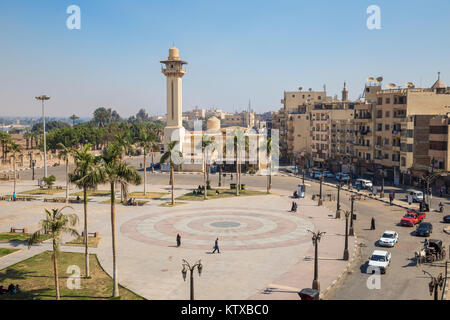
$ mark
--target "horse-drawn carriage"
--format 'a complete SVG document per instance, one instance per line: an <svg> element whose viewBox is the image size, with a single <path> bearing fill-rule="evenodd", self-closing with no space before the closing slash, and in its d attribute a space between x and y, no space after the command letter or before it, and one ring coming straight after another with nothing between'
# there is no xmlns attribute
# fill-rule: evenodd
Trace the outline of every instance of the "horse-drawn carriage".
<svg viewBox="0 0 450 320"><path fill-rule="evenodd" d="M446 256L446 252L441 240L435 240L431 239L425 247L420 250L415 252L415 256L417 263L431 263L435 261L437 261L444 260Z"/></svg>

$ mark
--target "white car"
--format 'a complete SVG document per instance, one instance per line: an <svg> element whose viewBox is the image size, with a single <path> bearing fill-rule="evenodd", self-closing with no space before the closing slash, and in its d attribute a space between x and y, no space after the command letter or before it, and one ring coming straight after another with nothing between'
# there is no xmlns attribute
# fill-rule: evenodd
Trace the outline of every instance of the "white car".
<svg viewBox="0 0 450 320"><path fill-rule="evenodd" d="M407 190L405 197L406 197L406 201L408 201L408 195L411 195L412 201L413 202L420 202L424 200L423 192L410 189L411 190Z"/></svg>
<svg viewBox="0 0 450 320"><path fill-rule="evenodd" d="M367 273L371 274L376 273L378 269L380 271L379 272L383 274L386 273L386 270L390 264L391 260L391 253L387 251L381 250L374 250L368 262Z"/></svg>
<svg viewBox="0 0 450 320"><path fill-rule="evenodd" d="M388 230L389 231L385 231L379 240L378 243L379 246L394 247L395 245L398 241L398 234L397 232Z"/></svg>
<svg viewBox="0 0 450 320"><path fill-rule="evenodd" d="M361 185L361 188L365 189L369 189L373 187L372 182L372 181L364 179L357 179L355 182L356 185Z"/></svg>

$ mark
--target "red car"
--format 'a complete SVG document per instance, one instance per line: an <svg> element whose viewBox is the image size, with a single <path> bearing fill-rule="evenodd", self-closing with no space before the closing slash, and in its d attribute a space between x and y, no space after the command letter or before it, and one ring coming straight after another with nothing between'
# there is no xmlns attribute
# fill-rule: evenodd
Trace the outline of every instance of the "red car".
<svg viewBox="0 0 450 320"><path fill-rule="evenodd" d="M426 214L424 213L411 212L407 212L407 213L401 220L399 225L411 227L421 222L426 218Z"/></svg>

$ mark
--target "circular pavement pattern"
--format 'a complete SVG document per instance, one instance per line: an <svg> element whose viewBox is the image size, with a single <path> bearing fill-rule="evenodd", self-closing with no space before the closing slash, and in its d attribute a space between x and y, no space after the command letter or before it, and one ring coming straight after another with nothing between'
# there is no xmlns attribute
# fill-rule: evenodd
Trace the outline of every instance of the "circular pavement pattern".
<svg viewBox="0 0 450 320"><path fill-rule="evenodd" d="M231 208L210 208L202 210L196 209L179 210L147 215L132 219L121 226L121 232L130 238L145 243L169 247L175 246L177 233L181 235L182 248L211 250L214 244L215 239L219 237L219 247L223 250L237 250L258 249L291 246L310 241L307 230L313 230L314 226L311 222L292 214L282 211L263 209Z"/></svg>

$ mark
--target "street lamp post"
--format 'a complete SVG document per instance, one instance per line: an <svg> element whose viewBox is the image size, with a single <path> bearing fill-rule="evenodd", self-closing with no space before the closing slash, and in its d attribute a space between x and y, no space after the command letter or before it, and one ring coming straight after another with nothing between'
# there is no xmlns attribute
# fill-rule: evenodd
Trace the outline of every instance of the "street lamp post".
<svg viewBox="0 0 450 320"><path fill-rule="evenodd" d="M190 300L194 300L194 280L193 273L196 267L197 269L200 277L202 271L203 265L201 264L201 260L199 260L192 266L185 260L183 258L182 268L183 266L182 272L183 278L185 282L186 280L187 271L190 271Z"/></svg>
<svg viewBox="0 0 450 320"><path fill-rule="evenodd" d="M314 269L314 279L312 285L312 289L315 289L320 291L320 282L318 278L318 242L319 244L321 237L327 232L323 232L317 231L316 233L309 230L307 231L311 233L312 233L312 241L315 248L315 252Z"/></svg>
<svg viewBox="0 0 450 320"><path fill-rule="evenodd" d="M444 283L444 279L441 272L438 277L435 277L428 272L424 270L422 270L424 274L428 274L430 276L431 280L429 284L429 287L430 295L433 295L434 292L434 300L439 300L438 296L439 290L440 287L442 289Z"/></svg>
<svg viewBox="0 0 450 320"><path fill-rule="evenodd" d="M349 234L350 236L354 236L353 222L354 218L354 205L355 197L353 194L351 197L351 210L350 225Z"/></svg>
<svg viewBox="0 0 450 320"><path fill-rule="evenodd" d="M305 189L305 179L306 165L304 165L303 168L302 180L303 190Z"/></svg>
<svg viewBox="0 0 450 320"><path fill-rule="evenodd" d="M345 245L343 257L343 260L348 261L349 257L348 244L348 220L350 213L349 211L346 211L345 214L346 221L345 226Z"/></svg>
<svg viewBox="0 0 450 320"><path fill-rule="evenodd" d="M380 198L384 198L384 168L382 171L382 188L380 194Z"/></svg>
<svg viewBox="0 0 450 320"><path fill-rule="evenodd" d="M340 197L341 184L342 183L338 182L338 186L337 187L338 191L337 196L337 202L336 217L334 218L339 219L340 219L341 214Z"/></svg>
<svg viewBox="0 0 450 320"><path fill-rule="evenodd" d="M42 103L42 112L43 130L43 134L44 160L44 177L47 177L47 162L46 143L46 133L45 118L45 114L44 101L48 100L51 98L45 95L43 95L41 96L34 97L37 99L35 100L40 100Z"/></svg>
<svg viewBox="0 0 450 320"><path fill-rule="evenodd" d="M322 186L324 178L323 177L323 172L322 175L320 179L320 191L318 203L318 206L322 206L323 205L322 192Z"/></svg>

